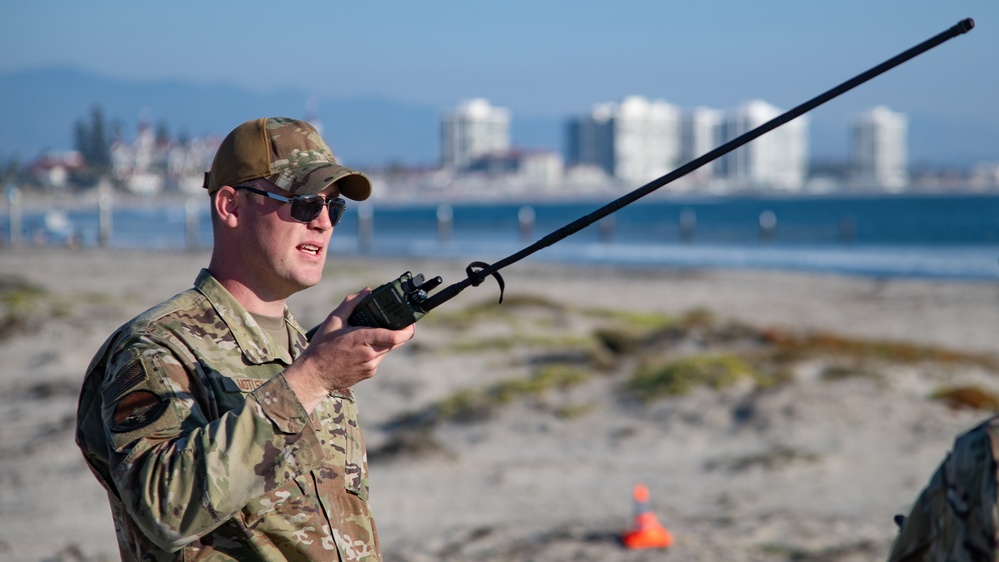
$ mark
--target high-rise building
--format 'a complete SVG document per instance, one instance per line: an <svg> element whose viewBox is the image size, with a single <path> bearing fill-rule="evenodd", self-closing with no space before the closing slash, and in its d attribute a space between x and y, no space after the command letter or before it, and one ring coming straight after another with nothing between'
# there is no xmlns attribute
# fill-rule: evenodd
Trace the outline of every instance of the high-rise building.
<svg viewBox="0 0 999 562"><path fill-rule="evenodd" d="M907 129L908 119L906 115L892 111L885 106L877 106L858 117L852 125L851 160L851 183L858 187L898 191L904 189L908 182L907 165Z"/></svg>
<svg viewBox="0 0 999 562"><path fill-rule="evenodd" d="M718 170L731 188L798 190L803 186L807 173L807 117L801 116L775 129L736 149L719 159ZM727 142L760 126L782 113L775 107L763 101L755 100L743 104L731 112L723 121L723 141Z"/></svg>
<svg viewBox="0 0 999 562"><path fill-rule="evenodd" d="M641 96L630 96L618 103L611 102L594 106L589 115L574 119L568 123L566 159L572 163L597 165L610 176L629 184L644 184L672 170L677 164L680 155L679 110L674 106L662 100L651 101Z"/></svg>
<svg viewBox="0 0 999 562"><path fill-rule="evenodd" d="M566 147L564 158L570 165L576 167L580 165L598 168L609 177L614 175L613 123L610 118L610 108L605 105L595 107L589 115L568 119L566 130Z"/></svg>
<svg viewBox="0 0 999 562"><path fill-rule="evenodd" d="M683 165L707 153L720 145L721 141L720 133L722 120L722 113L714 109L703 107L697 107L692 110L683 112L681 117L680 134L680 158L678 164ZM689 176L682 179L682 183L689 185L696 185L703 184L714 178L717 161L712 161L693 171Z"/></svg>
<svg viewBox="0 0 999 562"><path fill-rule="evenodd" d="M492 106L487 99L478 98L462 102L455 110L446 113L442 119L441 135L442 143L442 164L445 169L465 170L478 158L491 154L506 152L510 149L510 114L508 109Z"/></svg>

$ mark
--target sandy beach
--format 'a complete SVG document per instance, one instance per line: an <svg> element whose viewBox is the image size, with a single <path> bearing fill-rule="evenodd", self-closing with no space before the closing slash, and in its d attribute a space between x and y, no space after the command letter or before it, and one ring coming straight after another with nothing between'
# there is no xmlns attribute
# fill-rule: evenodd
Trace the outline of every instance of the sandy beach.
<svg viewBox="0 0 999 562"><path fill-rule="evenodd" d="M905 512L958 435L998 409L989 400L979 409L944 399L950 391L972 388L985 397L999 396L999 286L971 281L877 279L771 271L614 269L526 262L503 271L507 286L504 305L493 280L466 291L419 322L415 339L384 362L377 377L356 387L369 448L373 505L386 561L614 560L755 561L852 561L885 559L896 529L892 516ZM0 561L117 561L117 550L105 494L85 465L73 441L76 401L84 369L107 335L131 316L190 286L209 254L52 248L0 248ZM405 271L443 276L447 284L463 279L465 263L330 257L324 283L294 297L289 305L304 326L316 325L348 293L391 280ZM670 550L626 551L619 536L633 525L632 488L646 483L654 512L675 539Z"/></svg>

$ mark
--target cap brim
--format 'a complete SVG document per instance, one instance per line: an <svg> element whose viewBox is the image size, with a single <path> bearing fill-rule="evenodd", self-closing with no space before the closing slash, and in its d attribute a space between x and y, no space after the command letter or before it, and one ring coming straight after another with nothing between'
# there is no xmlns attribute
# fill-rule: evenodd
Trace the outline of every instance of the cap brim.
<svg viewBox="0 0 999 562"><path fill-rule="evenodd" d="M341 195L347 198L357 201L364 201L370 196L372 189L370 180L364 173L336 164L330 164L326 163L312 168L292 186L286 186L286 180L279 175L268 178L274 184L295 194L304 195L312 195L320 192L335 183Z"/></svg>
<svg viewBox="0 0 999 562"><path fill-rule="evenodd" d="M370 197L372 190L370 179L363 173L351 170L348 170L348 172L336 181L337 186L341 195L350 199L357 201L363 201Z"/></svg>

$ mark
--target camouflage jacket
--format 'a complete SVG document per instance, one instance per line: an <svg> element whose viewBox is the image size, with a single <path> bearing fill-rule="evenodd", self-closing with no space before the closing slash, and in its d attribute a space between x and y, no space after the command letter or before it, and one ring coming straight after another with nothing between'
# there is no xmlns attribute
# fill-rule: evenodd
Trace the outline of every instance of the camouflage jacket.
<svg viewBox="0 0 999 562"><path fill-rule="evenodd" d="M381 560L376 530L369 511L366 456L356 405L350 389L332 392L309 416L281 374L308 344L301 328L286 310L285 318L293 350L274 344L243 307L204 269L191 289L146 312L117 330L105 343L88 368L79 403L76 439L90 467L108 493L123 561L200 560Z"/></svg>
<svg viewBox="0 0 999 562"><path fill-rule="evenodd" d="M964 562L999 561L997 548L999 515L997 503L997 485L996 460L999 456L999 416L990 419L957 438L953 450L941 464L919 496L902 524L889 557L889 562Z"/></svg>

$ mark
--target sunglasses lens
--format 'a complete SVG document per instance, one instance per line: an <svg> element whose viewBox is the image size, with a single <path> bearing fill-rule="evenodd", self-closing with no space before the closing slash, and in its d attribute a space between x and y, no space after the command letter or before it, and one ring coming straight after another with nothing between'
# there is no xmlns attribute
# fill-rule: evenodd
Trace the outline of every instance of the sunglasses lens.
<svg viewBox="0 0 999 562"><path fill-rule="evenodd" d="M298 196L291 199L291 216L295 219L302 222L311 222L318 218L324 207L329 206L329 214L332 226L336 226L342 218L346 205L345 199L339 198L326 200L318 196Z"/></svg>
<svg viewBox="0 0 999 562"><path fill-rule="evenodd" d="M292 198L291 214L294 219L303 222L310 222L316 219L322 211L325 204L323 198L316 196L300 196Z"/></svg>
<svg viewBox="0 0 999 562"><path fill-rule="evenodd" d="M346 201L341 198L335 198L327 201L329 209L329 213L332 226L336 226L342 218L346 207Z"/></svg>

